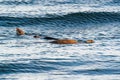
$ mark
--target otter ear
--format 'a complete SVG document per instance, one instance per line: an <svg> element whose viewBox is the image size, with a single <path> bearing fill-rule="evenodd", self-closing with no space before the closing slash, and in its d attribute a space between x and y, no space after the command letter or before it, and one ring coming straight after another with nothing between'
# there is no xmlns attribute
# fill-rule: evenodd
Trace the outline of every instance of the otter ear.
<svg viewBox="0 0 120 80"><path fill-rule="evenodd" d="M24 35L25 33L22 29L18 28L16 28L16 34L19 35Z"/></svg>

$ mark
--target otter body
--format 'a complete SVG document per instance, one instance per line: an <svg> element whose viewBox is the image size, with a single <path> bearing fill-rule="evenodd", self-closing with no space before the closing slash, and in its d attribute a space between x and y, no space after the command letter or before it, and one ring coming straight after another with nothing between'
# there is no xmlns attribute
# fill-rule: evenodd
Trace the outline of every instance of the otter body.
<svg viewBox="0 0 120 80"><path fill-rule="evenodd" d="M84 43L94 43L94 40L88 40L84 41L82 40L78 41L80 40L76 41L78 40L68 39L59 39L51 37L46 36L45 35L43 39L50 40L55 40L50 42L50 43L59 44L71 44ZM16 28L16 34L19 35L26 35L24 34L28 35L30 34L26 34L22 29L18 28ZM40 38L40 35L35 35L32 37L36 38Z"/></svg>
<svg viewBox="0 0 120 80"><path fill-rule="evenodd" d="M56 40L49 43L60 44L75 44L79 43L75 40L69 39L63 39L59 40Z"/></svg>

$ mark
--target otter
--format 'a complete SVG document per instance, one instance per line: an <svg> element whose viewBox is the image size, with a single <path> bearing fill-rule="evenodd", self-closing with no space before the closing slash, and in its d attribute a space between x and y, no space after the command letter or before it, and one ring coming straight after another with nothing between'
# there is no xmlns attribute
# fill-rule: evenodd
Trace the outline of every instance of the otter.
<svg viewBox="0 0 120 80"><path fill-rule="evenodd" d="M80 40L76 41L78 40L68 39L60 39L46 36L43 35L43 36L43 39L50 40L54 40L48 43L61 44L71 44L84 43L94 43L96 41L92 40L88 40L84 41L82 40L78 41ZM29 35L31 34L26 33L21 29L20 28L16 28L16 34L19 35L26 35L24 34ZM35 36L33 32L34 37L33 35L33 37L36 38L40 38L40 36L42 36L42 35L36 35Z"/></svg>
<svg viewBox="0 0 120 80"><path fill-rule="evenodd" d="M18 28L16 28L16 34L19 35L24 35L25 33L22 29Z"/></svg>

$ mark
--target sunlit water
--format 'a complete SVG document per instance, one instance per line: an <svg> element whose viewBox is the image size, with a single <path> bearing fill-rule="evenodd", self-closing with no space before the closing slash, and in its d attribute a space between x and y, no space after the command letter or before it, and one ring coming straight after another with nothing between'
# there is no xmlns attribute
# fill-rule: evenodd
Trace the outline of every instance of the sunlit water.
<svg viewBox="0 0 120 80"><path fill-rule="evenodd" d="M1 10L0 15L1 15L0 20L0 80L69 80L120 80L120 26L119 3L115 1L111 0L105 1L101 0L97 1L98 0L89 1L85 0L85 1L79 0L81 1L67 0L59 0L58 2L53 0L49 0L45 2L36 0L34 1L21 2L13 1L6 1L2 0L0 7ZM88 44L83 43L77 44L68 44L62 45L49 43L51 40L46 40L42 38L34 39L32 34L31 36L25 35L21 36L17 36L15 31L16 27L22 28L25 32L30 33L35 33L49 36L62 39L66 38L78 40L82 40L93 39L96 43ZM84 6L80 6L84 4Z"/></svg>

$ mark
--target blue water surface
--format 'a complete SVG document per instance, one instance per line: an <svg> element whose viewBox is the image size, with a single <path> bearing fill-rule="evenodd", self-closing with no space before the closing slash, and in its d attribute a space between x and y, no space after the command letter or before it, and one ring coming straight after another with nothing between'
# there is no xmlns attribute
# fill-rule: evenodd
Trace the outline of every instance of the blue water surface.
<svg viewBox="0 0 120 80"><path fill-rule="evenodd" d="M0 61L0 80L69 80L120 80L120 5L119 7L120 1L118 0L106 0L108 1L100 0L43 0L9 0L11 1L6 0L2 0L0 3ZM35 35L24 35L20 36L16 35L16 31L15 30L17 26L22 29L27 33L32 33L40 35L63 39L68 38L66 39L85 40L92 39L96 42L92 44L78 43L80 44L66 44L62 45L49 43L51 40L45 40L42 36L36 39L32 37Z"/></svg>

